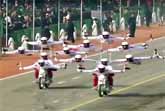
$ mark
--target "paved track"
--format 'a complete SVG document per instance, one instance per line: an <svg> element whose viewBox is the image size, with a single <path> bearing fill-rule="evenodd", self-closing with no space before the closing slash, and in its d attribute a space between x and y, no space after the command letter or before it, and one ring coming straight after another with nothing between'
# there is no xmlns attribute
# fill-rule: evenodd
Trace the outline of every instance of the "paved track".
<svg viewBox="0 0 165 111"><path fill-rule="evenodd" d="M30 74L10 79L2 80L0 82L0 89L1 87L0 96L0 111L102 111L100 110L107 111L146 111L150 110L151 111L165 111L165 90L164 86L165 76L165 69L164 67L165 61L160 60L154 61L150 60L148 61L144 61L142 65L130 65L132 69L125 73L116 75L115 78L115 84L114 89L111 95L107 97L99 98L97 92L91 89L92 88L91 81L91 75L83 73L77 73L75 70L76 65L70 65L66 71L60 71L55 75L54 82L49 89L45 90L39 90L36 84L32 83L33 78L33 74ZM160 51L160 53L165 55L165 50L164 39L154 41L151 45L151 47L144 52L143 51L129 52L139 56L148 55L152 54L152 50L157 47ZM124 57L124 55L120 53L114 53L112 56L113 59L116 58ZM94 63L88 63L89 68L94 66Z"/></svg>

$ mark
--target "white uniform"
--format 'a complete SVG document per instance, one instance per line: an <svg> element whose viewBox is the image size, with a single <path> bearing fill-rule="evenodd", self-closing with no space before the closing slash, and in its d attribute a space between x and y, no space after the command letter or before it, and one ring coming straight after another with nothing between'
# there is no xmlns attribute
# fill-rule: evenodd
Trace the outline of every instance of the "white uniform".
<svg viewBox="0 0 165 111"><path fill-rule="evenodd" d="M52 61L48 59L49 60L44 60L45 64L44 68L46 69L50 68L54 69L58 69L62 68L58 65L54 65ZM40 64L39 66L38 61L36 62L32 65L24 67L23 68L24 70L33 69L35 68L38 69L40 68ZM41 60L43 60L42 58Z"/></svg>
<svg viewBox="0 0 165 111"><path fill-rule="evenodd" d="M89 61L98 62L96 60L83 58L76 58L77 55L74 55L76 56L68 59L59 59L55 61L63 62L67 63L65 62L70 63L71 63L75 62L80 63L87 61Z"/></svg>
<svg viewBox="0 0 165 111"><path fill-rule="evenodd" d="M41 38L41 34L40 33L36 33L35 39L36 41L40 41Z"/></svg>
<svg viewBox="0 0 165 111"><path fill-rule="evenodd" d="M136 24L139 28L141 25L141 17L139 13L139 11L136 18Z"/></svg>
<svg viewBox="0 0 165 111"><path fill-rule="evenodd" d="M98 34L97 24L95 20L93 21L92 30L92 36L97 36Z"/></svg>
<svg viewBox="0 0 165 111"><path fill-rule="evenodd" d="M21 45L21 47L22 47L26 50L28 50L28 41L26 40L24 40Z"/></svg>
<svg viewBox="0 0 165 111"><path fill-rule="evenodd" d="M62 29L61 28L59 36L59 40L62 40L63 41L67 39L67 37L65 33L65 31L66 30Z"/></svg>
<svg viewBox="0 0 165 111"><path fill-rule="evenodd" d="M50 32L50 37L48 41L52 41L53 43L54 39L54 34L52 30L48 31Z"/></svg>
<svg viewBox="0 0 165 111"><path fill-rule="evenodd" d="M125 18L123 16L120 21L120 29L121 31L125 31Z"/></svg>
<svg viewBox="0 0 165 111"><path fill-rule="evenodd" d="M152 23L156 23L157 22L156 17L156 12L154 10L152 13Z"/></svg>
<svg viewBox="0 0 165 111"><path fill-rule="evenodd" d="M12 37L10 37L8 41L8 46L9 50L14 50L14 41Z"/></svg>
<svg viewBox="0 0 165 111"><path fill-rule="evenodd" d="M119 73L124 71L122 70L115 70L111 68L113 67L109 65L104 68L106 68L105 71L109 73L116 73L114 74ZM100 64L94 69L90 70L83 70L80 72L91 72L89 73L94 72L98 72L98 68L97 68Z"/></svg>
<svg viewBox="0 0 165 111"><path fill-rule="evenodd" d="M82 28L82 37L85 37L85 34L86 36L88 31L87 30L87 25L85 23Z"/></svg>
<svg viewBox="0 0 165 111"><path fill-rule="evenodd" d="M74 29L73 35L75 40L77 39L77 28L75 26Z"/></svg>
<svg viewBox="0 0 165 111"><path fill-rule="evenodd" d="M112 20L112 24L113 32L116 32L117 31L116 26L116 21L114 20Z"/></svg>

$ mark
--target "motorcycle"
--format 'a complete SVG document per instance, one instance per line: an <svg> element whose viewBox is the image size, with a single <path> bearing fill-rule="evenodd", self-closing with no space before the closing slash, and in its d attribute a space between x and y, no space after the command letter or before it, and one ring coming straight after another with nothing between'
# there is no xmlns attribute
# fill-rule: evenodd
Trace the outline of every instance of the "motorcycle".
<svg viewBox="0 0 165 111"><path fill-rule="evenodd" d="M109 81L108 80L107 75L101 74L98 76L98 89L97 90L100 97L104 97L102 96L107 95L111 92L112 89L112 86L109 85Z"/></svg>
<svg viewBox="0 0 165 111"><path fill-rule="evenodd" d="M49 76L48 75L47 71L45 69L41 68L39 71L39 82L38 80L39 89L48 88L49 86L52 82Z"/></svg>

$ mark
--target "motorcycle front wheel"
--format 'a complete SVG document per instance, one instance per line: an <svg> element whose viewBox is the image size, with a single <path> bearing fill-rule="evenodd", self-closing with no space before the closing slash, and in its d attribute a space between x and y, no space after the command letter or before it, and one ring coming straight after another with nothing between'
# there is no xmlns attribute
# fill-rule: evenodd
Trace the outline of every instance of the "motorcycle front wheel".
<svg viewBox="0 0 165 111"><path fill-rule="evenodd" d="M99 97L103 97L104 93L104 85L102 84L100 84L98 88Z"/></svg>
<svg viewBox="0 0 165 111"><path fill-rule="evenodd" d="M43 89L44 83L44 81L42 77L40 77L39 80L38 86L39 84L39 89Z"/></svg>

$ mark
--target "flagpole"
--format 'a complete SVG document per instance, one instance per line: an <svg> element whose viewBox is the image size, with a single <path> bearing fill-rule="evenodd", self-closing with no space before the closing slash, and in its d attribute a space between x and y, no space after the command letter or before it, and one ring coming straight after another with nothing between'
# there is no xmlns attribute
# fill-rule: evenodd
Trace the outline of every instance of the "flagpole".
<svg viewBox="0 0 165 111"><path fill-rule="evenodd" d="M32 30L32 37L34 42L35 40L35 0L33 0L33 30L32 28L33 32ZM33 49L34 51L34 47L33 45Z"/></svg>
<svg viewBox="0 0 165 111"><path fill-rule="evenodd" d="M101 29L101 33L103 30L103 26L101 25L103 25L102 12L102 0L100 0L100 17Z"/></svg>
<svg viewBox="0 0 165 111"><path fill-rule="evenodd" d="M140 5L140 0L138 0L138 13L140 13L139 9Z"/></svg>
<svg viewBox="0 0 165 111"><path fill-rule="evenodd" d="M8 0L6 0L6 48L8 45Z"/></svg>
<svg viewBox="0 0 165 111"><path fill-rule="evenodd" d="M81 30L80 34L81 32L81 38L82 36L82 28L83 22L82 24L83 18L83 1L81 0L81 4L80 15L80 32Z"/></svg>
<svg viewBox="0 0 165 111"><path fill-rule="evenodd" d="M119 22L121 19L121 10L122 12L121 4L121 0L120 1L119 6L120 4L119 9L120 12L119 13Z"/></svg>
<svg viewBox="0 0 165 111"><path fill-rule="evenodd" d="M153 0L153 13L155 10L155 0Z"/></svg>
<svg viewBox="0 0 165 111"><path fill-rule="evenodd" d="M59 39L60 27L60 0L58 0L58 39Z"/></svg>
<svg viewBox="0 0 165 111"><path fill-rule="evenodd" d="M101 31L101 35L103 31L103 27L102 24L103 24L102 21L103 23L102 18L102 0L100 0L100 19ZM102 58L103 50L103 41L101 41L101 46L100 59Z"/></svg>

